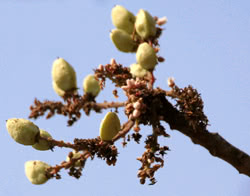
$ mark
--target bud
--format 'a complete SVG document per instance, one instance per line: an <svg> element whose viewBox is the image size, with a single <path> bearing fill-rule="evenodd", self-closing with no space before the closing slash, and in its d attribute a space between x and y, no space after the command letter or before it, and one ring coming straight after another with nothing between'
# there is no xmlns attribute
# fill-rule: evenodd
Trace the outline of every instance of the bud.
<svg viewBox="0 0 250 196"><path fill-rule="evenodd" d="M73 157L71 158L80 158L81 154L80 152L76 152L75 150L71 153L73 153ZM76 161L78 162L75 162L74 166L77 167L83 166L82 165L82 164L80 160ZM67 162L70 161L70 158L67 156L66 160ZM84 160L83 167L85 164L86 160Z"/></svg>
<svg viewBox="0 0 250 196"><path fill-rule="evenodd" d="M134 27L135 20L135 16L125 8L123 6L117 5L112 9L111 16L113 25L117 28L125 31L129 34L132 34Z"/></svg>
<svg viewBox="0 0 250 196"><path fill-rule="evenodd" d="M102 121L100 125L100 138L103 140L107 141L111 141L114 136L119 132L121 127L119 118L115 112L108 112Z"/></svg>
<svg viewBox="0 0 250 196"><path fill-rule="evenodd" d="M53 62L52 73L52 79L56 86L63 91L66 91L74 89L77 87L76 82L76 74L72 66L66 61L62 58L58 58Z"/></svg>
<svg viewBox="0 0 250 196"><path fill-rule="evenodd" d="M101 87L100 89L100 85L98 81L94 76L95 75L91 75L91 74L87 76L86 76L83 81L83 88L86 93L90 94L95 97L99 94Z"/></svg>
<svg viewBox="0 0 250 196"><path fill-rule="evenodd" d="M43 151L51 149L51 147L48 141L47 141L43 139L39 138L38 142L31 146L37 150ZM40 129L40 136L44 138L52 138L52 137L47 131Z"/></svg>
<svg viewBox="0 0 250 196"><path fill-rule="evenodd" d="M134 103L133 104L133 108L137 109L138 111L141 107L141 103L138 101Z"/></svg>
<svg viewBox="0 0 250 196"><path fill-rule="evenodd" d="M166 16L161 18L160 17L157 21L157 23L160 27L161 26L167 23L168 21L167 17Z"/></svg>
<svg viewBox="0 0 250 196"><path fill-rule="evenodd" d="M174 87L175 84L174 79L173 77L169 77L167 81L169 87L172 87L170 88Z"/></svg>
<svg viewBox="0 0 250 196"><path fill-rule="evenodd" d="M148 12L142 9L140 9L136 17L135 25L136 31L143 39L146 39L150 37L151 36L155 36L156 32L155 20L154 19Z"/></svg>
<svg viewBox="0 0 250 196"><path fill-rule="evenodd" d="M131 36L126 32L123 30L117 29L113 29L110 34L110 37L112 41L118 50L122 51L123 52L135 52L136 50L136 44L133 40Z"/></svg>
<svg viewBox="0 0 250 196"><path fill-rule="evenodd" d="M13 119L8 119L6 125L8 132L13 139L18 143L25 145L32 145L36 143L36 138L39 133L39 129L35 124L28 120L24 119L23 119L11 118Z"/></svg>
<svg viewBox="0 0 250 196"><path fill-rule="evenodd" d="M147 75L148 71L146 69L142 68L143 67L139 64L133 64L131 65L130 66L130 73L134 76L132 77L137 77L142 78Z"/></svg>
<svg viewBox="0 0 250 196"><path fill-rule="evenodd" d="M136 118L140 116L141 112L137 109L136 108L133 112L133 114L132 114L134 118Z"/></svg>
<svg viewBox="0 0 250 196"><path fill-rule="evenodd" d="M135 80L133 79L127 79L126 82L128 88L132 88L135 84Z"/></svg>
<svg viewBox="0 0 250 196"><path fill-rule="evenodd" d="M50 167L51 166L46 163L38 160L34 161L27 161L25 164L25 172L26 176L31 183L34 184L38 185L40 184L44 184L48 179L46 175L46 169Z"/></svg>
<svg viewBox="0 0 250 196"><path fill-rule="evenodd" d="M110 65L113 66L117 65L117 63L115 59L113 58L111 58L110 61Z"/></svg>
<svg viewBox="0 0 250 196"><path fill-rule="evenodd" d="M136 53L136 57L137 63L141 65L142 67L143 68L147 70L152 70L154 69L156 64L157 64L157 59L156 54L153 48L148 43L144 42L145 43L140 44L138 48Z"/></svg>

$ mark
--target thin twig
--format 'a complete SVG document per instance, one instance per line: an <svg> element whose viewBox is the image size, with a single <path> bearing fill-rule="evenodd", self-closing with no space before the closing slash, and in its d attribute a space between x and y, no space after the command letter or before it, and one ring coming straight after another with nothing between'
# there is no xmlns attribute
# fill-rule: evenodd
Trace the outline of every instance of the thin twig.
<svg viewBox="0 0 250 196"><path fill-rule="evenodd" d="M112 140L112 142L114 142L125 136L130 130L134 125L135 123L136 122L132 120L128 120L123 126L122 130L118 132L118 133Z"/></svg>

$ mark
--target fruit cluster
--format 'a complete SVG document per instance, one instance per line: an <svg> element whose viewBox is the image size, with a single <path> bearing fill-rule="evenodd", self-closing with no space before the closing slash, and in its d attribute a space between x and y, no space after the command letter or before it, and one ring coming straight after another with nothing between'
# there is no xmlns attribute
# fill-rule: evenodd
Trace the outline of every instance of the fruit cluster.
<svg viewBox="0 0 250 196"><path fill-rule="evenodd" d="M160 34L156 32L161 32L161 29L156 27L156 23L162 25L167 22L167 19L165 18L157 20L150 15L146 10L140 9L136 16L125 8L117 4L112 10L111 17L112 15L112 21L116 29L113 29L110 34L110 37L117 49L123 52L136 52L136 62L130 66L131 74L135 77L142 78L148 74L148 72L154 70L155 66L157 65L158 61L157 55L158 49L153 47L154 42Z"/></svg>
<svg viewBox="0 0 250 196"><path fill-rule="evenodd" d="M25 173L30 182L34 184L43 184L49 179L54 177L57 179L61 178L58 173L62 168L70 169L69 174L74 177L79 178L86 161L89 156L92 160L95 155L99 158L106 160L108 165L115 165L116 160L118 153L114 144L119 138L124 138L123 144L125 145L131 138L139 144L141 138L139 124L150 125L154 128L152 134L146 138L146 150L142 157L137 159L142 163L138 176L144 185L146 177L150 179L153 185L156 181L154 178L154 172L163 166L163 156L168 149L166 146L162 147L157 143L157 136L169 137L157 116L157 111L161 105L161 98L165 96L165 91L153 88L155 79L153 73L157 64L164 61L163 57L158 56L159 48L158 39L163 29L159 27L167 22L166 17L162 18L152 17L146 10L140 9L136 16L125 8L117 4L112 10L111 15L112 21L116 29L111 31L110 37L118 51L136 53L136 62L128 67L124 67L113 59L106 65L101 65L95 70L95 74L86 76L83 81L83 88L84 96L79 96L78 91L76 73L74 69L67 61L62 58L58 58L53 62L52 71L52 86L55 92L63 99L64 103L48 101L42 102L35 100L35 105L30 107L31 113L29 117L35 119L49 111L47 118L51 118L54 114L61 114L69 117L68 123L69 127L81 117L80 111L83 110L87 116L92 109L96 112L100 112L105 109L114 108L125 107L124 113L128 116L128 121L122 125L116 112L107 112L100 124L99 137L92 139L75 139L73 144L66 142L54 140L49 133L41 129L29 120L15 118L7 120L6 127L11 137L17 142L24 145L30 145L37 150L51 150L56 146L74 149L61 164L53 167L41 161L28 161L25 165ZM106 78L115 83L116 87L120 87L128 98L126 102L112 102L96 103L95 99L104 87ZM130 136L128 133L133 127L135 132ZM114 92L115 97L118 97L116 90Z"/></svg>
<svg viewBox="0 0 250 196"><path fill-rule="evenodd" d="M8 132L13 139L18 143L25 145L31 145L34 149L42 151L52 149L52 147L48 141L47 140L48 138L52 138L52 137L47 131L40 129L35 124L28 120L24 119L21 119L13 118L8 120L7 119L6 125ZM39 161L29 161L25 163L25 173L28 179L34 184L41 184L45 183L48 179L46 176L46 169L50 167L49 165L43 162Z"/></svg>
<svg viewBox="0 0 250 196"><path fill-rule="evenodd" d="M76 73L74 69L67 61L62 58L58 58L53 62L52 71L52 77L53 83L52 81L53 87L54 89L57 94L62 97L64 96L66 92L72 91L73 92L77 90L77 86ZM95 97L99 94L100 90L100 86L98 80L97 81L93 75L89 75L84 78L83 83L83 88L85 92L86 93L91 95Z"/></svg>

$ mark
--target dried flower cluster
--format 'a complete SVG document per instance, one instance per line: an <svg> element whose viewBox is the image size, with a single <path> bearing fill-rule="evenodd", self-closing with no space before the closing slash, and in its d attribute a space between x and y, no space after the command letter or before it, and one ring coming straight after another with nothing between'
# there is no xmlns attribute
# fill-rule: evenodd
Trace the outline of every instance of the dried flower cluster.
<svg viewBox="0 0 250 196"><path fill-rule="evenodd" d="M170 78L169 83L169 85L172 89L171 93L168 94L173 97L176 101L176 106L180 112L182 112L187 120L188 120L193 129L197 131L202 130L206 128L208 124L208 120L206 116L203 111L203 102L201 96L197 91L196 89L189 85L189 86L182 89L175 85L175 84Z"/></svg>
<svg viewBox="0 0 250 196"><path fill-rule="evenodd" d="M69 153L68 158L70 160L64 161L59 165L57 165L53 167L49 167L47 170L47 177L49 178L53 178L60 179L61 177L59 173L60 170L64 168L65 169L69 169L69 175L78 178L81 176L81 172L84 167L87 158L91 158L93 160L95 156L104 160L106 160L107 165L115 165L117 158L118 152L116 147L109 142L105 142L100 139L101 138L87 139L77 139L77 137L74 141L74 144L68 143L63 142L65 141L57 141L53 139L49 139L47 140L50 144L51 146L56 147L54 146L69 148L74 149L78 154L78 156L74 156L74 153L72 152ZM80 164L76 164L76 163L80 161Z"/></svg>

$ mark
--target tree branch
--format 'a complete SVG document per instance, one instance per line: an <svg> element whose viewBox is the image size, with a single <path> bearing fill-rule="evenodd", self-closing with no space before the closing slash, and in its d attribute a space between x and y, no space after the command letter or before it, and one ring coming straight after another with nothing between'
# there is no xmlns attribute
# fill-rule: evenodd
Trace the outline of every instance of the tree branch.
<svg viewBox="0 0 250 196"><path fill-rule="evenodd" d="M221 136L217 133L211 133L205 128L201 126L196 129L193 128L185 117L182 112L178 111L164 96L161 99L161 103L164 105L158 106L158 112L162 117L161 119L168 123L171 129L174 129L179 131L190 138L194 142L192 143L198 144L202 146L208 150L212 155L221 159L229 163L242 174L244 174L250 177L250 156L244 152L234 146L228 142ZM161 108L164 107L164 109Z"/></svg>

